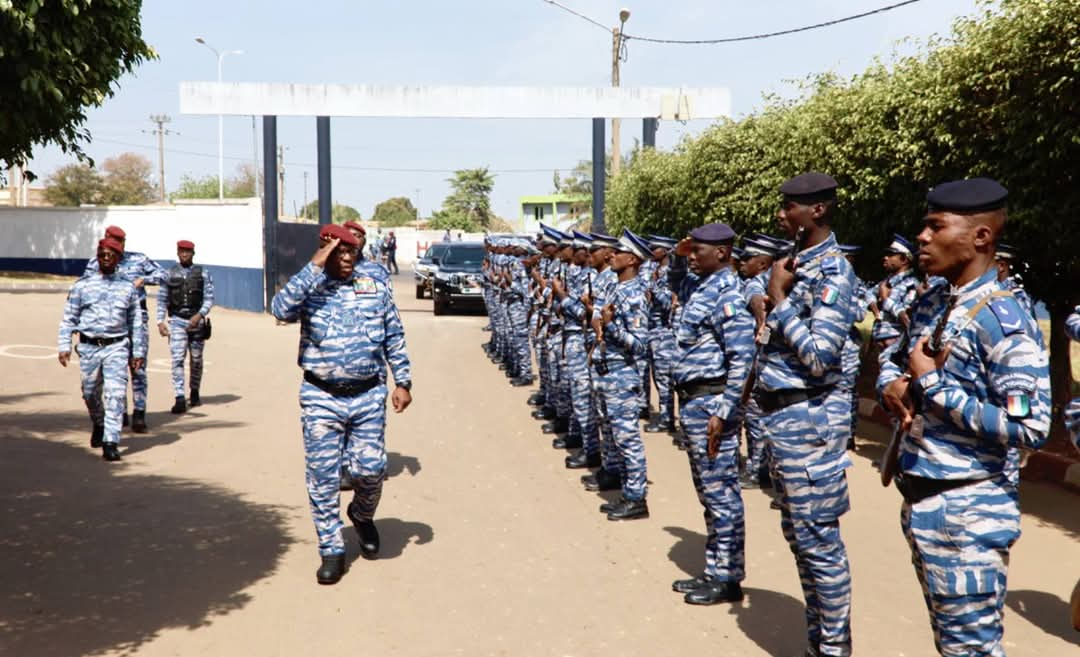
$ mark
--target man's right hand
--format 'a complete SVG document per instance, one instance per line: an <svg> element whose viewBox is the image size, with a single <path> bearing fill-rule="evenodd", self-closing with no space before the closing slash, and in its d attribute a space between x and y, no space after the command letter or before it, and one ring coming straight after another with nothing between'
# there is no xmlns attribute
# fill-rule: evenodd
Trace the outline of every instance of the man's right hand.
<svg viewBox="0 0 1080 657"><path fill-rule="evenodd" d="M899 421L901 430L906 432L910 429L913 419L913 404L910 394L910 379L906 376L901 376L887 385L882 394L882 399L887 410L893 417Z"/></svg>
<svg viewBox="0 0 1080 657"><path fill-rule="evenodd" d="M311 259L311 263L317 267L324 268L328 260L330 255L340 243L340 238L332 238L328 241L324 242L320 248L316 252Z"/></svg>
<svg viewBox="0 0 1080 657"><path fill-rule="evenodd" d="M561 280L557 278L552 280L552 289L556 295L558 295L560 299L566 298L566 290L565 286Z"/></svg>
<svg viewBox="0 0 1080 657"><path fill-rule="evenodd" d="M158 322L157 326L159 333L163 337L168 337L169 333L167 325L165 322Z"/></svg>
<svg viewBox="0 0 1080 657"><path fill-rule="evenodd" d="M71 354L70 350L65 352L58 352L58 361L63 367L67 367L68 363L70 359Z"/></svg>

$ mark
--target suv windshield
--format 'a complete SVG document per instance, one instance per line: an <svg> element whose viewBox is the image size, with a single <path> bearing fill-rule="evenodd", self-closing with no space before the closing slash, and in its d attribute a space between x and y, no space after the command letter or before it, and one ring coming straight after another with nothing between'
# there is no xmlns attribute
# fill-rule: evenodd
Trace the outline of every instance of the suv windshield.
<svg viewBox="0 0 1080 657"><path fill-rule="evenodd" d="M437 257L441 256L442 252L446 250L450 246L442 244L433 245L428 249L423 258L430 261L433 257Z"/></svg>
<svg viewBox="0 0 1080 657"><path fill-rule="evenodd" d="M480 265L484 256L484 248L480 245L456 245L449 247L441 259L442 265Z"/></svg>

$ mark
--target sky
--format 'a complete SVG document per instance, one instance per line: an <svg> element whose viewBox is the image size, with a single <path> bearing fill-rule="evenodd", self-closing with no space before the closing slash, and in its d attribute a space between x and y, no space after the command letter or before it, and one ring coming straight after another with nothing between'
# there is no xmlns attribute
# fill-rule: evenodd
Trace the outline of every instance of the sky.
<svg viewBox="0 0 1080 657"><path fill-rule="evenodd" d="M148 156L157 171L157 143L150 114L170 115L165 156L167 190L174 190L181 176L215 175L218 167L217 117L179 115L179 82L217 79L216 56L194 40L200 36L219 50L244 50L224 59L224 81L241 82L590 86L610 86L611 34L542 0L310 0L304 4L277 0L147 0L142 7L142 35L160 56L118 81L116 95L88 113L87 126L94 137L85 150L98 162L128 150ZM394 196L409 196L425 216L442 205L452 170L486 166L496 173L492 204L497 215L516 220L520 196L552 193L553 171L567 172L580 160L591 158L591 122L587 120L464 120L332 118L333 202L352 205L367 219L378 202ZM722 87L730 89L736 119L761 107L763 94L793 95L792 81L829 70L847 76L863 71L876 58L909 51L932 35L947 35L955 18L980 12L980 0L925 0L878 15L801 34L723 45L668 45L629 40L621 72L621 86ZM591 0L561 0L566 5L612 27L622 6L632 10L624 31L631 36L683 39L713 39L776 31L826 21L893 4L894 0ZM289 212L316 197L316 119L284 116L278 120L278 143L285 146L285 208ZM224 169L228 178L241 162L253 162L255 151L251 118L224 117ZM710 121L660 122L656 147L666 150L708 127ZM72 160L51 146L35 152L30 167L42 178ZM626 153L641 134L641 121L623 121L621 150ZM407 171L372 171L365 168L393 168Z"/></svg>

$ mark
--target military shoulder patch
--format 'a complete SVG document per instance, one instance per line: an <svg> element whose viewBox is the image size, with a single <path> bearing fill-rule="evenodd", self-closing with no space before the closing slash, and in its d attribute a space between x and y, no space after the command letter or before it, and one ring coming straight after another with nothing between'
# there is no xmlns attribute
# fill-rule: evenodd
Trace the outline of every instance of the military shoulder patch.
<svg viewBox="0 0 1080 657"><path fill-rule="evenodd" d="M1023 311L1018 303L1014 298L1006 297L999 297L991 300L988 306L1000 325L1004 336L1023 332L1024 328L1024 322Z"/></svg>
<svg viewBox="0 0 1080 657"><path fill-rule="evenodd" d="M353 279L353 284L354 294L361 295L375 294L377 291L376 281L372 277L364 276L359 276Z"/></svg>
<svg viewBox="0 0 1080 657"><path fill-rule="evenodd" d="M737 310L735 304L729 302L721 304L721 308L722 312L725 318L731 318L736 314Z"/></svg>
<svg viewBox="0 0 1080 657"><path fill-rule="evenodd" d="M834 287L830 285L824 285L820 295L820 301L826 305L832 305L836 303L839 298L839 291Z"/></svg>
<svg viewBox="0 0 1080 657"><path fill-rule="evenodd" d="M838 256L831 255L823 258L821 268L822 273L826 275L839 275L842 271L842 265L843 259Z"/></svg>
<svg viewBox="0 0 1080 657"><path fill-rule="evenodd" d="M1022 392L1010 392L1007 396L1007 402L1006 411L1009 416L1015 418L1027 418L1030 414L1030 395Z"/></svg>

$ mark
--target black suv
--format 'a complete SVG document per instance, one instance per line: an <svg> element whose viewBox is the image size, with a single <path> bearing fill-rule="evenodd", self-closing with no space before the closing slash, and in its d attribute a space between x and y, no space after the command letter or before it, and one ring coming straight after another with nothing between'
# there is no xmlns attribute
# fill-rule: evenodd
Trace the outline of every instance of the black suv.
<svg viewBox="0 0 1080 657"><path fill-rule="evenodd" d="M433 293L434 305L433 310L435 315L445 314L449 309L465 307L485 309L481 284L484 253L483 244L478 242L455 242L450 244L440 258L438 270L435 272Z"/></svg>
<svg viewBox="0 0 1080 657"><path fill-rule="evenodd" d="M414 266L414 277L416 285L416 299L423 299L426 293L432 294L434 274L438 270L440 257L450 245L450 243L437 243L430 246L424 255Z"/></svg>

